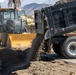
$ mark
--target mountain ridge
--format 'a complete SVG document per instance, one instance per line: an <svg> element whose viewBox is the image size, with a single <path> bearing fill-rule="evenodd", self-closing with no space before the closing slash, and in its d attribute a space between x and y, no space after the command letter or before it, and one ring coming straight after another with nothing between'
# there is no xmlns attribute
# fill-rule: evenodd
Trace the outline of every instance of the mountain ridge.
<svg viewBox="0 0 76 75"><path fill-rule="evenodd" d="M31 4L28 4L22 7L23 10L25 10L26 15L34 15L34 11L36 10L40 10L42 8L51 6L51 4L47 4L43 3L44 4L33 3L29 3Z"/></svg>

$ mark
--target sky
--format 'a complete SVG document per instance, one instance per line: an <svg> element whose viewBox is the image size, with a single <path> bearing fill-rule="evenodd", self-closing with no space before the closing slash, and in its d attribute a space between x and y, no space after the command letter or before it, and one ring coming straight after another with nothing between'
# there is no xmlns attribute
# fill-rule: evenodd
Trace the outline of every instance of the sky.
<svg viewBox="0 0 76 75"><path fill-rule="evenodd" d="M21 0L22 5L20 6L23 6L27 4L33 3L37 3L42 4L43 3L52 4L52 5L58 0ZM2 7L6 7L8 2L8 0L0 0L0 2L2 6Z"/></svg>

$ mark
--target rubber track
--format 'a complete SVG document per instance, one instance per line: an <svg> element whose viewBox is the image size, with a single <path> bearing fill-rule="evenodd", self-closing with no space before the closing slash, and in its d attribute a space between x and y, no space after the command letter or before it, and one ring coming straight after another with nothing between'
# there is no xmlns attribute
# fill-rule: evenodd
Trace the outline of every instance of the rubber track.
<svg viewBox="0 0 76 75"><path fill-rule="evenodd" d="M31 59L32 61L35 57L36 53L38 50L40 46L43 39L43 35L37 34L37 35L33 42L32 41L32 46L29 51L28 54L27 59L23 62L17 65L12 66L12 65L7 68L3 70L3 74L1 75L10 75L12 71L20 70L21 69L25 67L26 70L30 65Z"/></svg>

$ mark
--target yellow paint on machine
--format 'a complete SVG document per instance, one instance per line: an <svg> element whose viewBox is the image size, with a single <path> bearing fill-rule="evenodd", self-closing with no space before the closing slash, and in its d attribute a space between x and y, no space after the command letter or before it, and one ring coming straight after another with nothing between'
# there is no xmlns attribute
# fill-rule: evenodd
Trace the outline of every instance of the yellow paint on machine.
<svg viewBox="0 0 76 75"><path fill-rule="evenodd" d="M7 46L12 48L23 49L21 48L27 49L25 48L31 47L32 41L35 39L36 35L35 33L29 34L31 33L27 34L8 34Z"/></svg>

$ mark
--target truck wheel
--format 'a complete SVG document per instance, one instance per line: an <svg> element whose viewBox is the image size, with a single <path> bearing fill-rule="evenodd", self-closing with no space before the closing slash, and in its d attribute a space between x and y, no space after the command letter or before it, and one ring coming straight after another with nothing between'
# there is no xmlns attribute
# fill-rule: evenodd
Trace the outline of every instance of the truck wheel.
<svg viewBox="0 0 76 75"><path fill-rule="evenodd" d="M72 59L76 58L76 37L74 36L72 37L70 37L65 40L62 46L62 54L67 58L74 58Z"/></svg>
<svg viewBox="0 0 76 75"><path fill-rule="evenodd" d="M60 46L60 44L53 44L53 48L54 52L60 56L62 56L60 49L61 49Z"/></svg>
<svg viewBox="0 0 76 75"><path fill-rule="evenodd" d="M33 60L37 61L41 59L40 56L41 58L41 53L39 49L42 41L43 39L43 35L37 35L32 44L32 46L30 52L31 50L33 51L29 53L32 53L31 56L31 60ZM29 55L30 55L31 54L29 54Z"/></svg>

